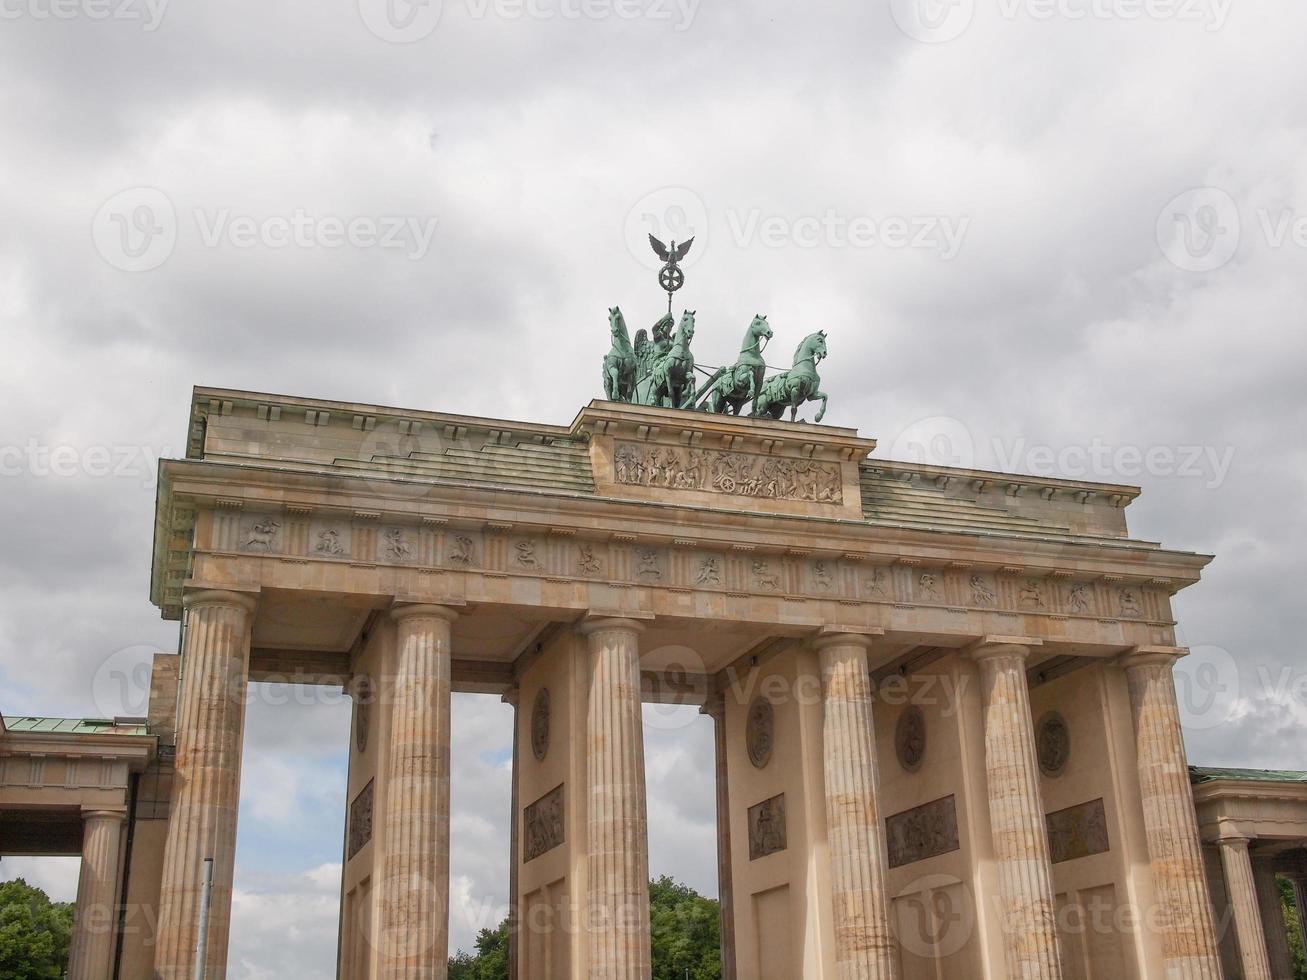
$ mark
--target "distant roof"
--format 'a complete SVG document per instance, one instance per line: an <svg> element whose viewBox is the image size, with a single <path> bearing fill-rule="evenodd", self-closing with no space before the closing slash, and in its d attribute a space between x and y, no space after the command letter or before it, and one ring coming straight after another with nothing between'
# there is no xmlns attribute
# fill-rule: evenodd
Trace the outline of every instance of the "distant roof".
<svg viewBox="0 0 1307 980"><path fill-rule="evenodd" d="M1307 772L1280 770L1270 770L1189 766L1191 782L1196 784L1219 780L1228 780L1254 782L1296 783L1307 783Z"/></svg>
<svg viewBox="0 0 1307 980"><path fill-rule="evenodd" d="M95 718L74 719L30 716L3 716L3 727L7 732L16 733L111 735L141 736L150 734L147 721L139 718L117 718L113 719Z"/></svg>

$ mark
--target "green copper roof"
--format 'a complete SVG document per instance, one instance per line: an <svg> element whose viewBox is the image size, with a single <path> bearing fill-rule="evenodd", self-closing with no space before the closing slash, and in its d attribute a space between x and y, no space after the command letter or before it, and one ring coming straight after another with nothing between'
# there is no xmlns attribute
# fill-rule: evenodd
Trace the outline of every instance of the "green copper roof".
<svg viewBox="0 0 1307 980"><path fill-rule="evenodd" d="M134 718L102 719L89 718L75 719L28 716L3 716L4 729L11 733L68 734L81 735L124 735L135 736L150 735L148 725L143 720Z"/></svg>
<svg viewBox="0 0 1307 980"><path fill-rule="evenodd" d="M1292 783L1307 783L1307 772L1280 770L1270 770L1189 766L1191 782L1196 784L1212 781L1223 780Z"/></svg>

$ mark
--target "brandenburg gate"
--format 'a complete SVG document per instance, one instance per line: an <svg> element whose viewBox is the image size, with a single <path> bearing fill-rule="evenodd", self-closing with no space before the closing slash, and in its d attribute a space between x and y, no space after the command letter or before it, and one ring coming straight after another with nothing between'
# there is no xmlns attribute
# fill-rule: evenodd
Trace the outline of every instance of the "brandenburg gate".
<svg viewBox="0 0 1307 980"><path fill-rule="evenodd" d="M593 401L565 427L200 387L193 396L187 457L162 463L154 549L153 602L184 625L171 804L160 852L155 977L191 980L200 947L211 979L226 971L246 685L272 677L340 686L353 697L338 973L345 978L443 978L448 954L451 693L496 693L515 706L511 871L515 979L650 977L647 831L642 702L694 703L715 722L724 976L731 978L1220 978L1218 943L1171 671L1178 658L1170 596L1197 581L1208 558L1129 537L1124 516L1136 488L878 460L875 442L852 429L618 401ZM211 902L203 917L205 859L213 859Z"/></svg>

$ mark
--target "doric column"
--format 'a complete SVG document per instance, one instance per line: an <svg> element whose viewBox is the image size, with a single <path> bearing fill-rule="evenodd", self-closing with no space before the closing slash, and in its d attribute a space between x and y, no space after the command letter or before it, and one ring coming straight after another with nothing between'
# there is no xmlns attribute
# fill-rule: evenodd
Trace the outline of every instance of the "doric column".
<svg viewBox="0 0 1307 980"><path fill-rule="evenodd" d="M83 845L67 980L100 980L111 976L116 934L121 830L126 818L123 811L96 810L83 812Z"/></svg>
<svg viewBox="0 0 1307 980"><path fill-rule="evenodd" d="M1307 874L1295 873L1288 876L1293 887L1300 943L1307 950Z"/></svg>
<svg viewBox="0 0 1307 980"><path fill-rule="evenodd" d="M732 852L730 826L728 758L725 725L725 699L723 694L717 693L709 696L701 712L710 716L714 723L716 767L716 806L719 918L719 927L721 942L722 980L737 980L732 870Z"/></svg>
<svg viewBox="0 0 1307 980"><path fill-rule="evenodd" d="M651 975L648 882L647 817L638 646L639 623L624 619L597 619L581 626L588 639L591 668L587 718L587 773L588 881L587 885L588 975L593 980L647 980Z"/></svg>
<svg viewBox="0 0 1307 980"><path fill-rule="evenodd" d="M1273 980L1267 953L1261 918L1258 910L1257 893L1248 849L1249 841L1241 837L1226 837L1219 841L1221 857L1234 920L1243 972L1243 980Z"/></svg>
<svg viewBox="0 0 1307 980"><path fill-rule="evenodd" d="M391 703L385 774L384 847L378 903L379 980L442 980L447 976L449 869L451 658L451 625L458 612L441 605L413 604L394 607L391 614L397 625L395 647L386 672Z"/></svg>
<svg viewBox="0 0 1307 980"><path fill-rule="evenodd" d="M1061 970L1055 922L1055 900L1026 674L1026 662L1031 650L1025 643L989 640L972 649L971 654L979 666L984 724L986 769L989 810L997 872L1008 975L1025 980L1060 980Z"/></svg>
<svg viewBox="0 0 1307 980"><path fill-rule="evenodd" d="M1258 904L1271 975L1274 980L1292 980L1293 969L1274 859L1269 857L1253 858L1252 866Z"/></svg>
<svg viewBox="0 0 1307 980"><path fill-rule="evenodd" d="M518 970L519 926L518 894L519 864L521 857L519 838L520 834L519 793L519 711L520 689L515 686L502 696L502 701L512 707L513 712L512 733L512 750L510 838L508 937L508 980L520 980Z"/></svg>
<svg viewBox="0 0 1307 980"><path fill-rule="evenodd" d="M823 766L835 933L835 961L841 980L893 980L897 976L895 943L890 932L886 888L888 860L878 801L878 777L868 656L869 637L838 632L818 638L816 645L820 655L824 709L823 724Z"/></svg>
<svg viewBox="0 0 1307 980"><path fill-rule="evenodd" d="M155 964L158 980L193 980L206 858L213 858L213 879L205 958L207 977L225 977L230 919L251 626L256 600L252 596L222 591L201 591L185 595L185 637L179 695L173 796L162 871Z"/></svg>
<svg viewBox="0 0 1307 980"><path fill-rule="evenodd" d="M1222 980L1215 927L1204 867L1172 670L1181 652L1173 648L1154 650L1140 648L1121 660L1128 682L1135 733L1136 756L1146 838L1158 909L1153 919L1158 925L1167 977L1176 980Z"/></svg>

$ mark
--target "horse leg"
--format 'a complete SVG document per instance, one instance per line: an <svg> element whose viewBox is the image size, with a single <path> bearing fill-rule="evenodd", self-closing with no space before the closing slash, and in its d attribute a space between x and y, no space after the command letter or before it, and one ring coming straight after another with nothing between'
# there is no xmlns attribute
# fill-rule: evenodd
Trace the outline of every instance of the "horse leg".
<svg viewBox="0 0 1307 980"><path fill-rule="evenodd" d="M814 422L820 423L826 412L828 401L828 397L826 393L818 391L812 396L814 400L820 398L822 405L815 417Z"/></svg>

